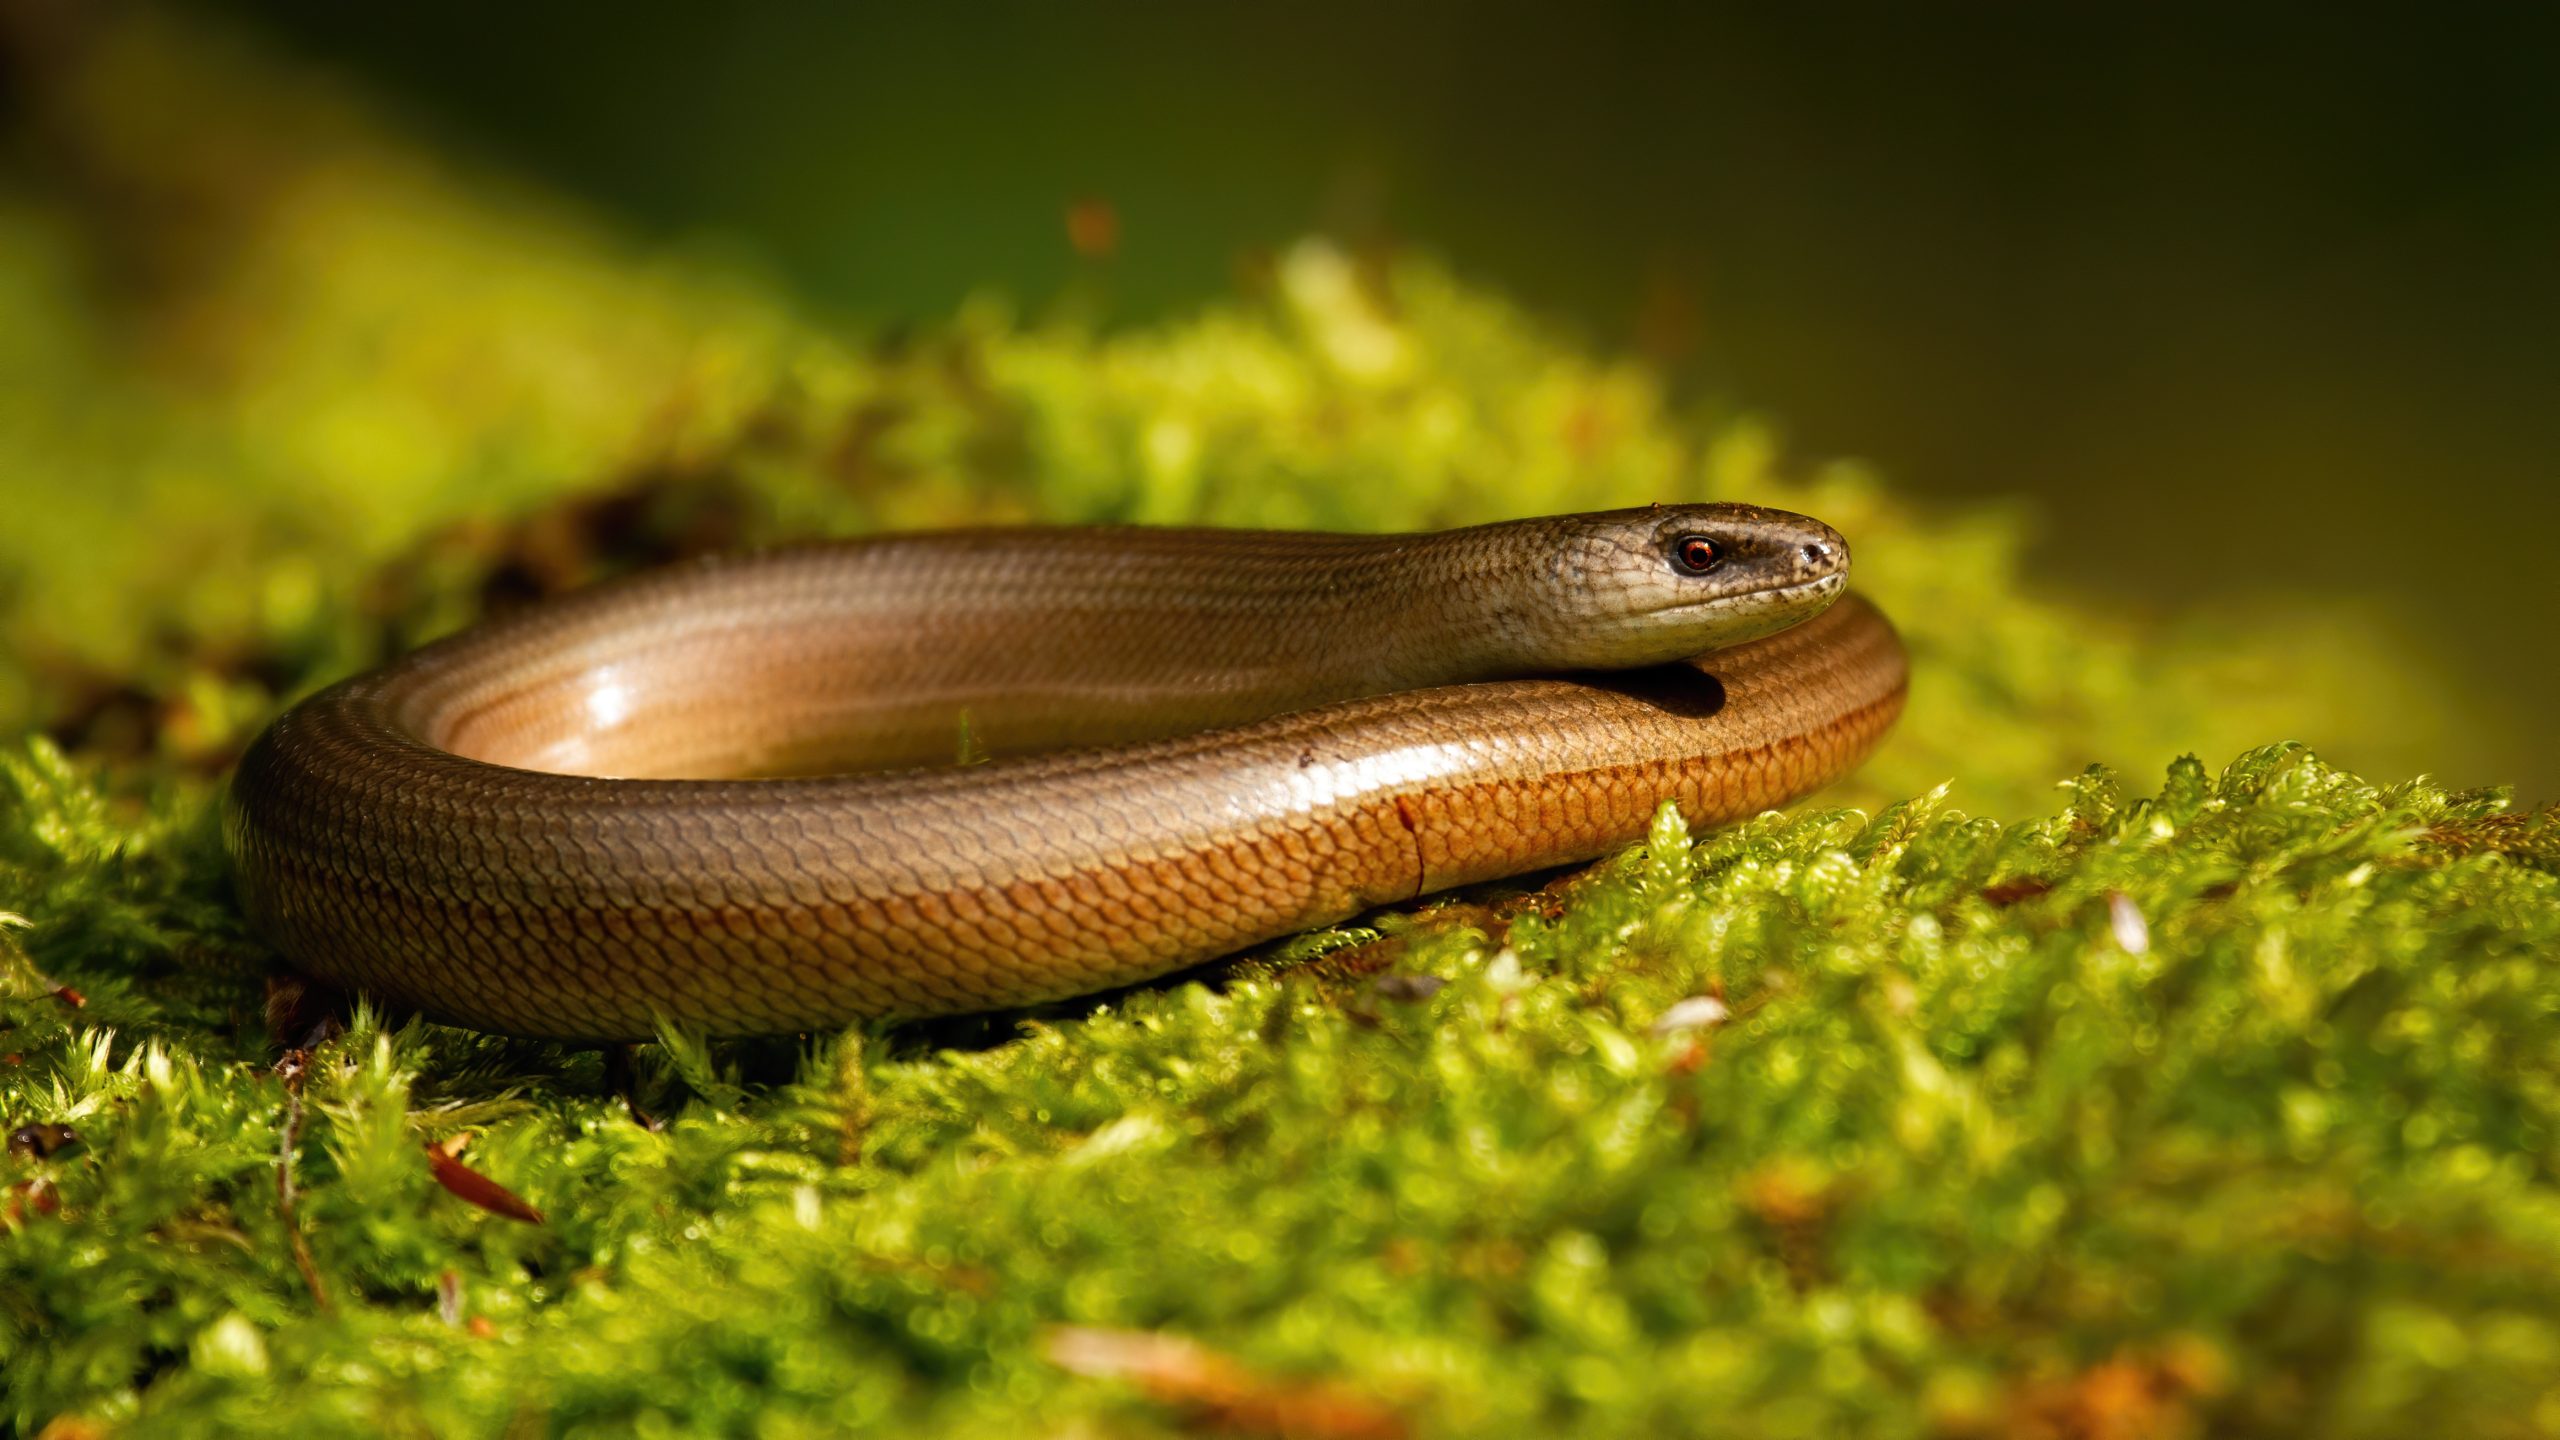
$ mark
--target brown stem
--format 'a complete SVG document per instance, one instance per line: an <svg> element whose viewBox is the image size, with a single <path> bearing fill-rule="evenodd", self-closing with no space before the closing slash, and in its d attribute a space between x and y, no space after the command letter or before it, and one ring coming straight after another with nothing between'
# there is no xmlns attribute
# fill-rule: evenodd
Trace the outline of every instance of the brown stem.
<svg viewBox="0 0 2560 1440"><path fill-rule="evenodd" d="M318 1308L325 1312L334 1310L317 1266L295 1216L294 1164L304 1117L301 1090L309 1059L307 1050L289 1050L275 1068L285 1083L287 1106L280 1145L277 1182L279 1211L293 1259Z"/></svg>

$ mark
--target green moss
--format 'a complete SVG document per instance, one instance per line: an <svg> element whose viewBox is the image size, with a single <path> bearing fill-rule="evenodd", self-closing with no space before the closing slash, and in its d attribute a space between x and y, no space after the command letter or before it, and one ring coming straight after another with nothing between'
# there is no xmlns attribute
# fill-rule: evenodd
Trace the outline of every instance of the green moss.
<svg viewBox="0 0 2560 1440"><path fill-rule="evenodd" d="M1121 1386L1068 1376L1039 1357L1044 1326L1120 1327L1192 1336L1268 1374L1349 1381L1449 1433L1813 1432L1997 1428L2040 1406L2101 1403L2106 1376L2136 1374L2145 1403L2231 1429L2291 1432L2314 1405L2324 1434L2480 1433L2551 1409L2560 1353L2560 1068L2556 829L2422 784L2379 790L2279 746L2211 775L2189 760L2138 801L2093 771L2055 819L2004 827L1927 798L1886 811L1774 816L1691 844L1669 815L1650 844L1502 923L1484 895L1393 920L1395 982L1336 969L1149 990L978 1051L932 1050L929 1037L816 1039L800 1051L678 1052L696 1097L652 1135L601 1093L594 1058L426 1027L359 1031L315 1058L295 1178L322 1307L296 1269L275 1189L284 1086L203 1008L116 981L198 959L223 922L184 902L190 847L98 815L88 791L53 787L9 812L9 848L64 857L31 883L55 900L29 933L52 978L94 988L87 1012L26 988L0 1008L20 1059L0 1072L10 1117L75 1125L84 1144L37 1165L61 1208L22 1220L0 1248L5 1397L23 1424L66 1408L190 1428L495 1430L523 1411L570 1430L757 1423L782 1434L873 1416L995 1434L1034 1416L1143 1427L1156 1412ZM421 1144L474 1131L468 1159L548 1215L529 1227L466 1206L434 1185Z"/></svg>
<svg viewBox="0 0 2560 1440"><path fill-rule="evenodd" d="M342 100L147 15L106 27L89 58L28 97L53 144L0 200L0 733L0 958L0 1118L74 1127L79 1144L1 1165L0 1413L22 1431L64 1414L160 1432L822 1432L878 1421L969 1434L1271 1428L1350 1434L1397 1419L1429 1433L2545 1433L2559 1430L2560 825L2423 783L2376 788L2264 736L2318 732L2372 771L2414 769L2443 722L2359 683L2392 659L2339 622L2132 623L2022 586L2014 518L1912 507L1854 465L1796 469L1765 424L1675 404L1642 367L1589 354L1424 259L1294 247L1230 306L1136 332L982 304L919 336L852 341L713 260L638 254L552 202L439 170ZM1213 977L1032 1017L718 1049L672 1035L643 1065L670 1127L643 1131L605 1094L597 1056L431 1028L360 1025L289 1088L263 1047L260 947L238 927L210 817L221 764L284 698L517 594L713 543L1005 516L1390 527L1697 495L1774 500L1834 519L1859 547L1859 579L1907 628L1919 677L1904 728L1841 795L1692 843L1669 816L1648 845L1534 896L1494 888L1313 939ZM424 1145L468 1132L464 1161L541 1210L539 1226L500 1218L438 1187ZM1118 1342L1058 1326L1189 1339L1120 1380L1084 1374ZM2093 760L2166 781L2136 799ZM2242 757L2214 776L2180 751Z"/></svg>

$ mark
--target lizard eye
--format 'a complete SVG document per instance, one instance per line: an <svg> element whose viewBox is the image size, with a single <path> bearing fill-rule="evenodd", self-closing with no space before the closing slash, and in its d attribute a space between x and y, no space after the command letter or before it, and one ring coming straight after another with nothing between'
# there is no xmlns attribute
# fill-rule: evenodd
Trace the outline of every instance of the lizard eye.
<svg viewBox="0 0 2560 1440"><path fill-rule="evenodd" d="M1714 541L1704 536L1688 535L1677 538L1671 546L1671 557L1675 569L1684 574L1694 576L1706 574L1720 562L1723 554Z"/></svg>

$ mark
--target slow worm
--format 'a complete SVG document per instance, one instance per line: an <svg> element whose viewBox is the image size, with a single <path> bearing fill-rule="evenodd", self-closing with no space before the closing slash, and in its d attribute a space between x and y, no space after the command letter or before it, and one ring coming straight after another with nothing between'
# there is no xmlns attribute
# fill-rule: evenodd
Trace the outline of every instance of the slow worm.
<svg viewBox="0 0 2560 1440"><path fill-rule="evenodd" d="M813 545L684 564L533 605L310 697L260 735L237 771L225 824L247 914L296 968L452 1024L591 1042L648 1038L661 1020L720 1034L775 1033L1028 1004L1124 985L1432 891L1596 857L1640 837L1665 798L1694 825L1721 824L1800 797L1859 763L1900 712L1907 662L1892 627L1846 588L1847 545L1820 522L1758 507L1686 504L1394 536L1130 528L961 531Z"/></svg>

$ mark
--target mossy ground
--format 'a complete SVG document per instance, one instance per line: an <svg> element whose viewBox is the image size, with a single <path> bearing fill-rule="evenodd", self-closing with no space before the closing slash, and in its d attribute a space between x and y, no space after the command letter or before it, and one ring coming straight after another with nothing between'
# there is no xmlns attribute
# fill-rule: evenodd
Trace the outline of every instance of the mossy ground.
<svg viewBox="0 0 2560 1440"><path fill-rule="evenodd" d="M335 96L148 13L92 29L22 102L0 233L0 723L11 735L0 794L0 1118L27 1131L0 1222L0 1423L158 1433L831 1432L872 1424L940 1433L1647 1434L2560 1434L2560 830L2486 795L2364 783L2270 737L2340 732L2365 767L2417 765L2445 721L2362 683L2390 661L2346 625L2111 621L2021 586L2006 518L1917 511L1853 466L1791 473L1767 428L1673 404L1642 366L1593 357L1422 260L1292 247L1227 307L1135 331L983 304L924 334L856 343L803 320L755 278L706 260L636 254L549 201L438 167ZM1838 796L1693 842L1667 819L1648 846L1554 885L1460 895L1179 984L1027 1018L708 1048L674 1037L642 1066L668 1128L632 1124L588 1053L370 1021L280 1077L258 1013L265 954L238 926L211 820L222 765L293 693L493 607L666 555L781 536L1017 516L1387 527L1709 495L1789 503L1839 523L1916 653L1912 710L1883 755ZM460 1160L541 1212L510 1220L441 1187L426 1147L463 1136ZM2092 760L2163 780L2139 799Z"/></svg>

